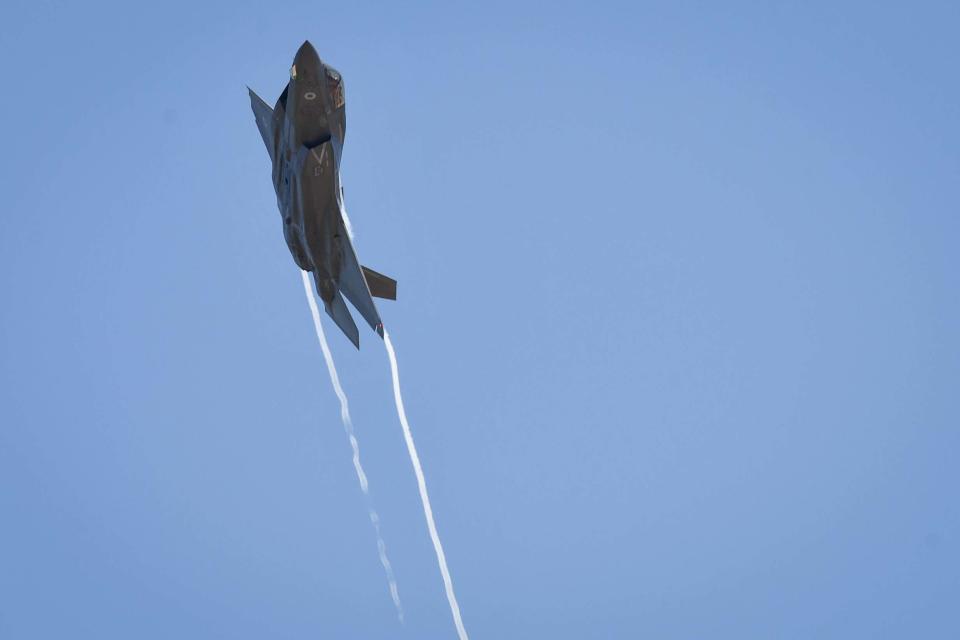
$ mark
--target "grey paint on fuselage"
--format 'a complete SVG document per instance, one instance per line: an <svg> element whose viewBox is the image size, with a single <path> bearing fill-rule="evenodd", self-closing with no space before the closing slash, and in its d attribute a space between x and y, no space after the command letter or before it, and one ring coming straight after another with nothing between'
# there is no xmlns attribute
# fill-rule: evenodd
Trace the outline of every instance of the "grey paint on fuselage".
<svg viewBox="0 0 960 640"><path fill-rule="evenodd" d="M250 97L256 121L273 164L273 181L283 222L284 237L295 262L302 269L313 273L317 290L327 312L358 348L359 334L341 295L345 295L373 329L382 337L384 328L370 293L395 300L396 281L359 265L344 222L342 195L339 172L345 133L345 103L342 77L335 69L323 63L310 43L306 41L298 51L291 68L289 83L272 109L251 90Z"/></svg>

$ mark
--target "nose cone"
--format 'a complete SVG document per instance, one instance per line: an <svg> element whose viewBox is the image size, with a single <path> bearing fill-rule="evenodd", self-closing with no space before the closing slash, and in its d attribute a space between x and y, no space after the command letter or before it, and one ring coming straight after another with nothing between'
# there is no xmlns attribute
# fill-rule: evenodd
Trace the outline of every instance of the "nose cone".
<svg viewBox="0 0 960 640"><path fill-rule="evenodd" d="M305 41L301 46L297 52L294 60L294 64L296 79L300 80L307 79L315 82L319 77L319 71L322 65L319 57L315 49L309 41Z"/></svg>
<svg viewBox="0 0 960 640"><path fill-rule="evenodd" d="M319 61L319 57L313 45L306 39L298 50L296 57L297 61L302 61L310 60Z"/></svg>

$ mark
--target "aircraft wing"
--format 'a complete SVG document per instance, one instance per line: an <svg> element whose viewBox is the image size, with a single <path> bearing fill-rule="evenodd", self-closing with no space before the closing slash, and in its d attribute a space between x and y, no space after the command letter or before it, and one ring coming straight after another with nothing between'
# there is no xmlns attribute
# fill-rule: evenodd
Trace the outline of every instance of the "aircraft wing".
<svg viewBox="0 0 960 640"><path fill-rule="evenodd" d="M255 117L258 128L272 161L274 161L275 145L273 138L273 123L274 113L273 109L248 87L251 104Z"/></svg>

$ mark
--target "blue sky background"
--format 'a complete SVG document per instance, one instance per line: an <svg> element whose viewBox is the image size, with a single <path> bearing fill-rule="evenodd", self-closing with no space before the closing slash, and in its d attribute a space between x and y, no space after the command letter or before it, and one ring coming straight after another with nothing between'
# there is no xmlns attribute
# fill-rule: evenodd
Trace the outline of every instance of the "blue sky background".
<svg viewBox="0 0 960 640"><path fill-rule="evenodd" d="M342 177L362 262L399 279L399 301L379 305L397 347L405 397L468 631L475 638L960 638L960 525L958 452L960 167L959 11L955 3L658 3L170 3L6 2L0 10L4 140L0 176L0 637L12 638L449 638L454 633L392 400L386 354L369 330L359 352L329 329L408 619L402 628L395 617L296 269L284 244L264 150L246 96L247 83L272 104L285 84L291 58L305 37L345 76L349 115Z"/></svg>

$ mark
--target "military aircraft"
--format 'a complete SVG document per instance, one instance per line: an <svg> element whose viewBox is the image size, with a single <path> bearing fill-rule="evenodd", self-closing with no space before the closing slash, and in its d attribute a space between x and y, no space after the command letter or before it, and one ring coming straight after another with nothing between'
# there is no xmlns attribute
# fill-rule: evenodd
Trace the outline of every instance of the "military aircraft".
<svg viewBox="0 0 960 640"><path fill-rule="evenodd" d="M339 72L322 61L309 41L305 41L296 54L287 87L282 92L273 109L248 88L255 120L272 161L272 177L283 222L284 237L294 260L301 269L313 273L318 294L323 301L326 311L358 349L359 331L344 301L344 295L373 329L383 338L383 324L371 296L396 300L396 281L359 264L343 216L343 193L339 172L345 133L345 102L343 81Z"/></svg>

